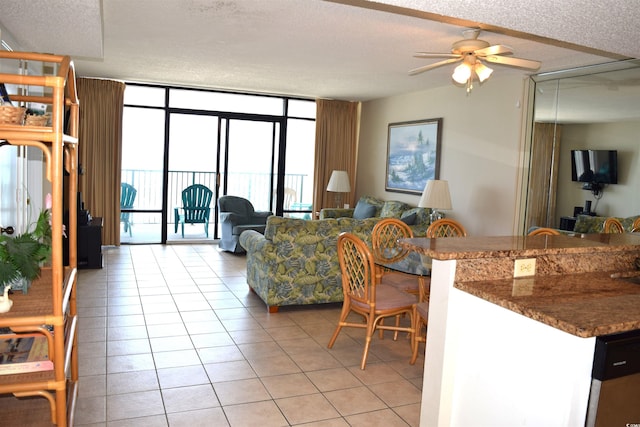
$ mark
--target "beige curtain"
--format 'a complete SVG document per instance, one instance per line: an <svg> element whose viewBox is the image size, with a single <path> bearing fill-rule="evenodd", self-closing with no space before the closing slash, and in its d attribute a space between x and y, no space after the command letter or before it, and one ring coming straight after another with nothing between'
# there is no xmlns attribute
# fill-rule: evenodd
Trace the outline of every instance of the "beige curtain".
<svg viewBox="0 0 640 427"><path fill-rule="evenodd" d="M325 207L333 207L335 194L325 191L333 170L347 170L351 184L351 192L343 195L344 202L353 206L354 202L356 169L360 115L360 103L356 102L325 100L317 100L315 161L314 176L314 194L313 209L314 213Z"/></svg>
<svg viewBox="0 0 640 427"><path fill-rule="evenodd" d="M531 156L531 166L529 186L527 197L527 212L526 227L527 231L532 225L557 228L556 213L556 201L561 133L562 127L553 123L534 123L534 129Z"/></svg>
<svg viewBox="0 0 640 427"><path fill-rule="evenodd" d="M79 190L82 194L85 207L93 217L103 217L102 245L120 245L120 196L123 104L125 84L122 82L98 79L78 78L77 85L80 104L79 119L79 162L85 172L79 178Z"/></svg>

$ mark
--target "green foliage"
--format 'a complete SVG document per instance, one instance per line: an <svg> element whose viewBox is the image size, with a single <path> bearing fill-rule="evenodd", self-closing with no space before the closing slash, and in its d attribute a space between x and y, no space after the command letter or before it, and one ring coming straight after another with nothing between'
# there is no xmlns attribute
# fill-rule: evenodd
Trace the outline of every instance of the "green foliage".
<svg viewBox="0 0 640 427"><path fill-rule="evenodd" d="M3 288L7 284L18 278L24 278L30 281L34 280L39 276L42 263L47 262L51 255L51 235L50 214L49 210L43 210L40 214L33 230L14 236L4 235L0 235L0 287Z"/></svg>

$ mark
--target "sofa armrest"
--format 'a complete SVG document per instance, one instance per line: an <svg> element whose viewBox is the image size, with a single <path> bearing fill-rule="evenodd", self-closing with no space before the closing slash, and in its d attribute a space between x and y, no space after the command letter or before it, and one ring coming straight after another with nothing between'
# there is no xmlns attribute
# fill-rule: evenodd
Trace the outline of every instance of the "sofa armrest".
<svg viewBox="0 0 640 427"><path fill-rule="evenodd" d="M272 244L266 239L264 235L254 230L247 230L240 233L239 241L240 245L244 248L247 253L252 253L259 252L266 243Z"/></svg>
<svg viewBox="0 0 640 427"><path fill-rule="evenodd" d="M321 209L319 218L321 219L334 218L353 217L354 209L352 208L344 209L346 208L324 208Z"/></svg>
<svg viewBox="0 0 640 427"><path fill-rule="evenodd" d="M226 223L234 225L238 224L241 218L245 218L233 212L221 212L219 215L221 224L222 223Z"/></svg>
<svg viewBox="0 0 640 427"><path fill-rule="evenodd" d="M273 213L268 211L256 211L251 218L251 222L257 224L266 224L267 219L268 217L273 215Z"/></svg>

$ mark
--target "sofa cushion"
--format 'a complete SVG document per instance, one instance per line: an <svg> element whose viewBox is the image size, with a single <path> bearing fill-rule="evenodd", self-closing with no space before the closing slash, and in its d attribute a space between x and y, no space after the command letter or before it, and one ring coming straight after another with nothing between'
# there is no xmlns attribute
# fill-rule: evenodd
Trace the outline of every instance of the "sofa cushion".
<svg viewBox="0 0 640 427"><path fill-rule="evenodd" d="M400 218L403 212L411 208L411 206L406 203L398 201L385 201L383 205L379 216L385 218Z"/></svg>
<svg viewBox="0 0 640 427"><path fill-rule="evenodd" d="M353 219L361 219L370 218L376 216L376 212L377 210L376 206L362 200L359 200L355 208L353 215Z"/></svg>

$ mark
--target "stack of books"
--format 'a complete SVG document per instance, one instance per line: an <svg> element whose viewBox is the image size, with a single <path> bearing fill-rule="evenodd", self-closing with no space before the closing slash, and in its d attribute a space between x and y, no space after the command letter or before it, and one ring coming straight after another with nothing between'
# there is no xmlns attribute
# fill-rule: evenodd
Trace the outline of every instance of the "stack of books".
<svg viewBox="0 0 640 427"><path fill-rule="evenodd" d="M18 334L0 335L0 375L5 375L49 370L53 370L53 363L49 358L48 345L46 336L41 334L33 333L35 334Z"/></svg>

